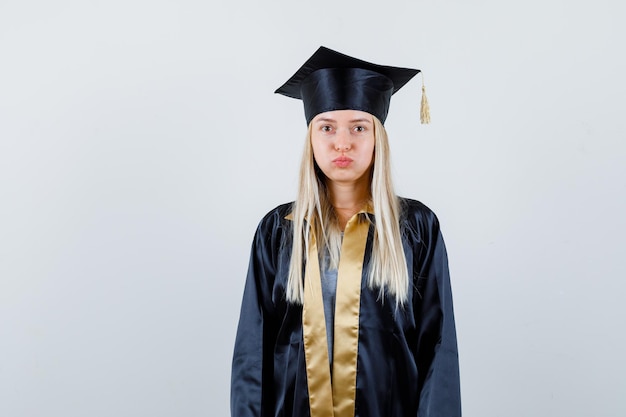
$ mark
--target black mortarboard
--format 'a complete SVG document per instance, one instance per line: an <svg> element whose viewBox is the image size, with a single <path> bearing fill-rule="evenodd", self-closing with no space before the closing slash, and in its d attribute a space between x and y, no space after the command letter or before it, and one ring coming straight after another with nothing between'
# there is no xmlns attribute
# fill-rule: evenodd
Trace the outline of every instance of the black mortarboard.
<svg viewBox="0 0 626 417"><path fill-rule="evenodd" d="M307 125L318 114L328 111L349 109L365 111L375 116L384 123L388 113L391 96L402 87L421 70L413 69L379 65L360 60L321 46L288 81L274 92L290 97L303 100Z"/></svg>

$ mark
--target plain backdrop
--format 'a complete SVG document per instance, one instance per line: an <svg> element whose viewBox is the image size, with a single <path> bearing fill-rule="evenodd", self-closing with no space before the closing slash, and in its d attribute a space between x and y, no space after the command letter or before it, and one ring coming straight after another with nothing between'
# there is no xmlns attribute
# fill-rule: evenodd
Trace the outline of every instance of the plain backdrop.
<svg viewBox="0 0 626 417"><path fill-rule="evenodd" d="M397 192L424 202L438 214L448 246L458 328L464 416L475 417L623 417L626 413L626 247L626 155L624 23L626 3L617 0L441 1L146 1L0 1L0 417L228 416L231 356L252 235L260 218L277 204L292 200L306 127L301 102L272 94L321 44L375 63L422 68L432 111L432 125L419 125L420 77L394 96L386 126L390 135Z"/></svg>

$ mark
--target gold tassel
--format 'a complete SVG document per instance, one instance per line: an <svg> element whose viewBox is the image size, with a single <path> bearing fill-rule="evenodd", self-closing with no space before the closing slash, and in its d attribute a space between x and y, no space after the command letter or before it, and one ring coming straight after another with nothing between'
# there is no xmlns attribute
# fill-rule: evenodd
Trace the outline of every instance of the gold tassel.
<svg viewBox="0 0 626 417"><path fill-rule="evenodd" d="M423 74L422 77L422 93L420 113L420 118L421 124L429 124L430 122L430 109L428 101L425 90L424 80L423 79Z"/></svg>

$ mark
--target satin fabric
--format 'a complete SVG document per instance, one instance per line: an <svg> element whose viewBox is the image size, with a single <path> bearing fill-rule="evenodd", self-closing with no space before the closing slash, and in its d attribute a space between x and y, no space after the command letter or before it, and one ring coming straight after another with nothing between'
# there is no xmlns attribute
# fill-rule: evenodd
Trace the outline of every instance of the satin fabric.
<svg viewBox="0 0 626 417"><path fill-rule="evenodd" d="M367 112L375 116L384 124L388 114L391 97L394 91L394 85L391 79L379 73L370 70L359 68L323 68L314 72L301 83L301 94L304 105L307 126L316 115L327 111L351 109Z"/></svg>
<svg viewBox="0 0 626 417"><path fill-rule="evenodd" d="M421 70L416 69L379 65L354 58L322 46L309 58L291 78L274 92L285 96L303 100L307 126L317 114L333 110L343 110L348 109L365 111L376 116L383 124L388 113L391 96L401 88Z"/></svg>
<svg viewBox="0 0 626 417"><path fill-rule="evenodd" d="M334 329L335 335L334 342L333 385L334 417L350 417L354 416L356 394L360 301L363 263L369 228L369 223L362 212L350 218L345 228L338 268L338 276L336 296L336 305Z"/></svg>
<svg viewBox="0 0 626 417"><path fill-rule="evenodd" d="M366 273L371 253L373 229L370 225L362 275L355 405L355 417L459 417L461 412L457 345L446 251L436 215L418 201L403 199L401 228L407 265L412 282L407 306L396 311L394 299L388 296L381 300L377 291L368 288ZM285 296L291 245L291 221L284 218L291 210L291 204L285 204L269 212L260 223L254 238L234 350L231 385L231 417L310 417L302 325L302 306L286 303Z"/></svg>
<svg viewBox="0 0 626 417"><path fill-rule="evenodd" d="M307 262L305 276L303 312L303 338L310 412L311 417L333 417L333 396L329 363L329 355L322 295L321 278L319 262ZM319 260L315 235L312 233L310 238L308 259Z"/></svg>
<svg viewBox="0 0 626 417"><path fill-rule="evenodd" d="M360 299L363 262L367 242L369 222L363 209L348 221L344 232L338 269L336 295L336 308L334 318L334 332L335 336L333 350L334 354L332 386L331 381L327 335L326 320L323 300L319 259L315 234L311 233L307 260L319 260L315 262L307 262L305 275L303 315L303 335L309 399L311 417L354 417L358 347ZM332 396L327 394L332 387Z"/></svg>

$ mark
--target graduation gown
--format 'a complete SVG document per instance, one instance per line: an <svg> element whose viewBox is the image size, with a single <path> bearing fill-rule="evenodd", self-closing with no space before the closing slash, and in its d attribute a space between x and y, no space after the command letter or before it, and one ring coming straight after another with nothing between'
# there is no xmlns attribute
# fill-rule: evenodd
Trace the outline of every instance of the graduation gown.
<svg viewBox="0 0 626 417"><path fill-rule="evenodd" d="M361 278L361 298L359 314L358 349L356 372L355 417L459 417L461 412L457 344L446 250L435 213L416 200L401 199L402 216L400 225L411 286L406 305L397 309L392 295L381 300L377 289L369 289L367 282L367 266L371 256L373 225L369 228ZM291 212L292 204L284 204L269 212L259 224L253 242L234 350L231 379L231 417L310 417L305 356L303 342L302 306L288 303L285 298L291 248L292 222L285 217Z"/></svg>

